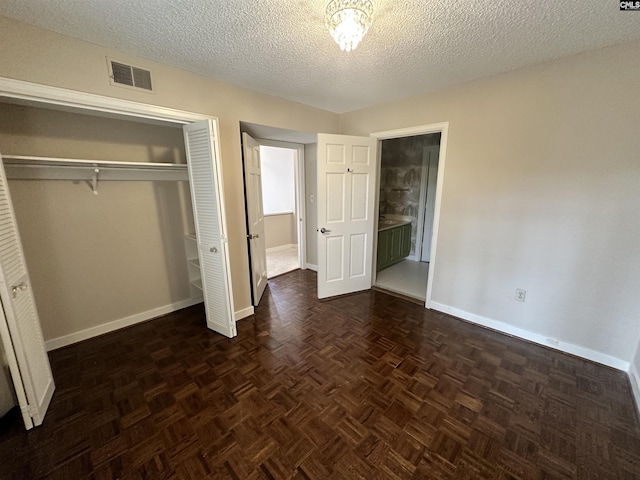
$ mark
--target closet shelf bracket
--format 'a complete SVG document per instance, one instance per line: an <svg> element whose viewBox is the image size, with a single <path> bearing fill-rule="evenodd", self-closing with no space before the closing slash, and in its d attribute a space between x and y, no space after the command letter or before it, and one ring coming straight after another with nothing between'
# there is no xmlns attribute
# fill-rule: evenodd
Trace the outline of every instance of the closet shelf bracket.
<svg viewBox="0 0 640 480"><path fill-rule="evenodd" d="M93 174L92 180L91 181L91 185L92 191L94 195L98 195L98 179L100 171L98 168L95 168Z"/></svg>

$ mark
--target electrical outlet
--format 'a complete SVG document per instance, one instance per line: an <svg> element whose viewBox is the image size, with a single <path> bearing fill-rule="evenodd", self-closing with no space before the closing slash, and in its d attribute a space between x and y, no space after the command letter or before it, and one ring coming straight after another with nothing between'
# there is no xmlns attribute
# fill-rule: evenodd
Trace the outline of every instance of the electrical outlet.
<svg viewBox="0 0 640 480"><path fill-rule="evenodd" d="M524 302L525 300L526 294L526 290L522 289L516 289L516 291L514 299L517 301Z"/></svg>

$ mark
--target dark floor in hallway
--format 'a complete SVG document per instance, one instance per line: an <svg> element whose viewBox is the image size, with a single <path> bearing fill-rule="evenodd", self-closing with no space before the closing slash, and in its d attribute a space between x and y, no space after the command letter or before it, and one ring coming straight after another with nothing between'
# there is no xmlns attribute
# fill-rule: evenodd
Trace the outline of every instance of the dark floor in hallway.
<svg viewBox="0 0 640 480"><path fill-rule="evenodd" d="M57 389L44 425L26 433L18 417L0 432L0 478L105 479L386 479L640 479L640 430L626 374L480 328L383 293L371 291L327 301L316 300L314 273L295 271L272 280L254 317L238 322L238 337L230 340L206 330L201 305L50 353Z"/></svg>

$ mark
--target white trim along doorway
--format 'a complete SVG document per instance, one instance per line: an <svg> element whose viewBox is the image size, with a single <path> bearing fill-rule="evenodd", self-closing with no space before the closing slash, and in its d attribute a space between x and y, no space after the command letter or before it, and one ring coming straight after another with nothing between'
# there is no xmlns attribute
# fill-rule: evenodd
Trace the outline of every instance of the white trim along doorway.
<svg viewBox="0 0 640 480"><path fill-rule="evenodd" d="M133 120L144 123L177 127L183 129L187 156L196 231L197 236L206 316L206 326L229 337L236 336L224 200L217 118L205 115L65 89L0 77L0 97L19 104L120 119ZM6 354L13 357L9 360L13 380L27 428L42 423L48 400L43 401L44 406L35 413L36 404L33 400L40 402L41 398L27 398L21 394L20 384L43 379L43 375L36 375L29 367L33 359L42 359L48 365L44 340L41 334L37 315L30 317L31 338L39 341L28 344L11 328L14 322L0 311L0 331ZM158 314L148 316L154 310L134 316L135 321L91 334L79 339L84 339L152 318ZM208 212L207 221L198 224L199 210ZM28 289L29 283L24 282L13 288ZM13 216L13 210L9 203L9 215ZM207 242L206 253L200 254ZM193 183L195 178L199 179L198 186ZM18 251L23 251L18 239ZM0 264L0 271L4 271L5 265Z"/></svg>
<svg viewBox="0 0 640 480"><path fill-rule="evenodd" d="M420 135L439 133L441 134L440 144L439 161L437 176L431 247L429 262L425 307L432 308L432 298L433 285L437 256L437 250L441 203L444 178L449 122L438 123L371 133L370 137L374 138L378 141L378 145L376 183L376 205L379 205L381 161L382 148L381 144L383 140ZM378 223L376 218L376 230L373 237L375 242L373 250L372 261L373 284L375 285L376 271L377 231Z"/></svg>
<svg viewBox="0 0 640 480"><path fill-rule="evenodd" d="M71 90L2 77L0 77L0 98L7 98L18 103L35 106L47 105L49 108L114 118L128 119L151 124L178 127L189 125L199 122L209 122L213 127L213 138L211 144L213 159L212 166L216 191L217 209L219 216L221 248L222 274L218 285L225 290L224 299L218 299L225 303L224 308L217 308L216 317L223 321L228 336L235 336L235 319L237 315L234 308L227 234L225 200L224 195L218 127L218 119L212 116L99 95Z"/></svg>
<svg viewBox="0 0 640 480"><path fill-rule="evenodd" d="M253 137L241 126L243 148L243 172L245 188L245 214L247 225L248 256L251 281L252 303L254 307L258 306L269 279L297 269L306 269L306 232L304 145L296 143ZM280 185L279 180L273 177L273 169L269 178L267 164L274 168L274 155L278 164L283 162L293 168L284 168L280 173L291 173L291 178L283 183L293 189L292 204L283 205L283 197L276 200L277 205L287 210L267 209L268 205L273 204L273 197ZM264 287L258 288L258 277L264 278ZM279 227L287 233L279 236L275 235ZM281 149L284 155L273 153ZM280 219L276 223L272 223L273 218ZM254 178L259 178L257 186ZM259 234L257 225L261 225ZM288 187L283 188L291 192Z"/></svg>

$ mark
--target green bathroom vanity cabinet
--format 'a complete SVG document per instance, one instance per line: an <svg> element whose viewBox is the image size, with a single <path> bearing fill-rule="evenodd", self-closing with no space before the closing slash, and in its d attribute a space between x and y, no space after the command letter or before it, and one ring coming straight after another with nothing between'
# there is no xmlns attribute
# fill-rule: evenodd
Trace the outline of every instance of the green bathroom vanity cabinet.
<svg viewBox="0 0 640 480"><path fill-rule="evenodd" d="M411 248L411 237L412 227L410 222L386 221L379 222L377 253L377 272L409 256Z"/></svg>

